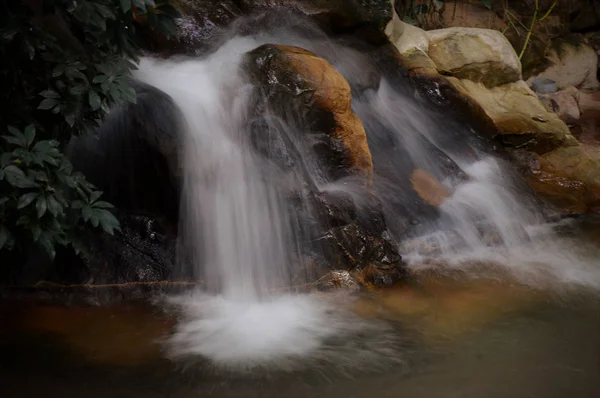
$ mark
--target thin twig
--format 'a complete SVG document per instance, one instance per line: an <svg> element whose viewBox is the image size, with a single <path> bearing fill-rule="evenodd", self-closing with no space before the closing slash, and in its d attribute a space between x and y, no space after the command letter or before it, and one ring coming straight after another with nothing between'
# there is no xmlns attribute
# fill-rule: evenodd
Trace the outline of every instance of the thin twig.
<svg viewBox="0 0 600 398"><path fill-rule="evenodd" d="M519 59L522 59L523 56L525 51L528 46L537 18L539 7L539 0L535 0L535 10L528 33L525 39L523 46L519 55Z"/></svg>

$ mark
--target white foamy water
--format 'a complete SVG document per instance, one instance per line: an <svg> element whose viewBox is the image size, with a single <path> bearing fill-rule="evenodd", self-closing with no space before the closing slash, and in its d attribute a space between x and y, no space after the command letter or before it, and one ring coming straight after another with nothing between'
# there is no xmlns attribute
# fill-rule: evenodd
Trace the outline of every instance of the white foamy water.
<svg viewBox="0 0 600 398"><path fill-rule="evenodd" d="M537 202L514 181L518 177L506 162L480 152L477 148L472 148L464 138L473 133L465 128L442 124L437 124L423 113L417 102L396 92L385 81L368 103L360 105L369 110L395 134L403 139L416 166L435 174L439 167L431 150L425 147L419 137L425 137L439 148L465 172L467 180L457 180L451 177L443 178L438 171L437 175L450 192L450 197L440 205L438 220L419 226L420 234L415 238L406 239L401 245L400 249L404 259L413 270L432 268L465 270L476 278L484 268L505 271L522 282L537 287L580 285L600 289L600 263L597 259L600 254L597 249L579 240L571 240L554 232L556 225L546 222ZM388 224L394 224L394 218L388 218Z"/></svg>
<svg viewBox="0 0 600 398"><path fill-rule="evenodd" d="M403 358L399 349L401 338L387 323L376 319L362 319L348 308L354 299L344 293L292 295L282 295L258 302L230 300L222 296L212 296L198 293L172 299L170 303L177 306L182 313L182 318L168 344L170 358L194 361L198 358L209 359L212 365L225 370L252 372L258 369L273 371L293 371L306 369L330 371L334 369L342 372L360 369L379 370L402 363Z"/></svg>

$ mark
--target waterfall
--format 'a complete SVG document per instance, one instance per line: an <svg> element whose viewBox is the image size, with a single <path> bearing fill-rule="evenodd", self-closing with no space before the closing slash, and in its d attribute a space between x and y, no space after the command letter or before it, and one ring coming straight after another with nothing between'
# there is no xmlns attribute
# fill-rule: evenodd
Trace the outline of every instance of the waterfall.
<svg viewBox="0 0 600 398"><path fill-rule="evenodd" d="M254 153L250 146L248 130L251 87L246 83L240 69L241 56L261 44L255 40L235 38L207 58L178 60L141 59L135 78L168 94L182 111L184 130L182 169L183 188L180 214L181 244L184 249L179 259L184 265L193 267L193 273L200 284L201 292L174 298L170 300L182 310L182 319L169 344L172 357L200 357L222 367L245 370L257 366L275 366L279 369L296 369L301 361L304 366L319 366L322 362L335 364L341 368L350 368L367 363L374 367L399 360L397 355L392 355L394 337L387 332L387 325L361 320L345 308L346 303L322 299L314 295L300 295L290 292L289 266L295 261L295 241L294 216L287 208L278 189L277 171ZM371 343L356 347L353 337L361 335L384 336Z"/></svg>
<svg viewBox="0 0 600 398"><path fill-rule="evenodd" d="M240 69L243 54L265 43L297 45L323 56L339 70L353 87L353 109L365 126L374 164L373 191L382 203L388 228L398 241L406 263L416 269L437 264L464 269L474 262L510 268L524 281L537 283L539 267L546 267L557 280L586 284L600 284L598 271L589 267L592 262L561 250L567 243L559 239L545 223L536 203L518 183L504 162L473 141L474 133L432 109L407 82L392 82L382 76L375 62L354 48L334 42L318 32L311 37L277 31L248 37L234 37L211 55L201 58L173 60L142 59L135 77L169 94L184 115L185 129L181 170L183 185L180 222L182 251L179 261L193 269L201 291L172 299L183 315L169 344L172 357L204 358L219 366L248 369L254 366L272 366L283 369L331 364L342 367L375 366L402 361L394 347L398 340L384 323L362 319L347 309L347 298L336 295L296 294L290 291L290 266L299 262L297 244L302 215L289 207L282 196L278 171L252 150L247 128L252 90ZM412 171L421 169L447 189L448 195L439 206L415 206L421 200L410 187ZM350 180L324 181L316 165L307 157L306 169L319 191L340 190L351 195L357 203L364 199L365 187ZM276 132L289 128L279 120L268 126Z"/></svg>

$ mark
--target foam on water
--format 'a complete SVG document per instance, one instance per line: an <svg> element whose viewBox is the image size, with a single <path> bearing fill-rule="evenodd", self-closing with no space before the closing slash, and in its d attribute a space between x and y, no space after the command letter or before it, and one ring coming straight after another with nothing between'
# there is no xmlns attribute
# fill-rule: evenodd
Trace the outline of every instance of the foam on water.
<svg viewBox="0 0 600 398"><path fill-rule="evenodd" d="M283 295L259 302L230 300L221 296L213 296L201 294L171 298L170 303L176 305L182 313L182 318L168 344L170 357L176 359L209 358L212 365L222 369L251 372L257 368L273 371L294 371L304 369L336 369L342 371L361 369L377 370L403 362L399 347L402 340L384 321L362 319L351 311L348 306L354 300L346 294L325 294Z"/></svg>

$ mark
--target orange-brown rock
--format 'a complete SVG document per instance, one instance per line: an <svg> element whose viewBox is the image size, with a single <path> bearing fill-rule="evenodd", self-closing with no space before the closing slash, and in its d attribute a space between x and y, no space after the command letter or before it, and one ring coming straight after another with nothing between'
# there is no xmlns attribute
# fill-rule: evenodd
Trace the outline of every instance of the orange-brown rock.
<svg viewBox="0 0 600 398"><path fill-rule="evenodd" d="M413 188L419 195L422 199L433 206L439 207L450 195L447 188L443 185L431 174L421 169L416 169L411 176L411 181Z"/></svg>
<svg viewBox="0 0 600 398"><path fill-rule="evenodd" d="M295 120L298 128L307 130L307 134L324 131L331 139L328 151L333 153L332 160L339 156L341 161L331 166L339 171L340 166L363 175L370 180L373 169L372 159L367 142L366 134L361 121L351 109L351 94L349 84L344 78L329 62L306 50L297 47L266 44L248 54L247 70L255 83L263 89L268 96L276 99L272 105L275 109L283 102L300 106L299 114L306 113L306 117L300 116L299 120Z"/></svg>
<svg viewBox="0 0 600 398"><path fill-rule="evenodd" d="M525 171L525 176L530 186L544 198L565 212L577 214L600 210L600 162L587 154L583 146L574 146L576 147L560 148L541 156L530 152L522 151L515 152L515 156Z"/></svg>

